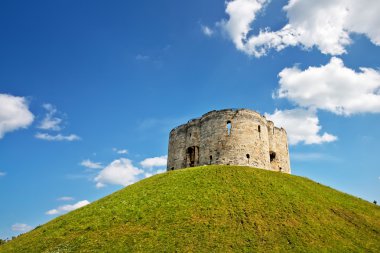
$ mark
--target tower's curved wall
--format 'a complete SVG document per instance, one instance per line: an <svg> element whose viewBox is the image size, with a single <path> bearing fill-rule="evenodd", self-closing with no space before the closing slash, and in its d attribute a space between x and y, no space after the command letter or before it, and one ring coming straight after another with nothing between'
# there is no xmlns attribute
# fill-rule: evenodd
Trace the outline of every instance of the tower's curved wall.
<svg viewBox="0 0 380 253"><path fill-rule="evenodd" d="M274 127L273 123L265 119L265 117L254 111L246 109L228 109L226 110L212 111L205 114L200 118L192 120L185 124L173 129L170 133L169 141L168 162L168 170L211 164L240 165L249 166L290 173L290 169L286 130Z"/></svg>

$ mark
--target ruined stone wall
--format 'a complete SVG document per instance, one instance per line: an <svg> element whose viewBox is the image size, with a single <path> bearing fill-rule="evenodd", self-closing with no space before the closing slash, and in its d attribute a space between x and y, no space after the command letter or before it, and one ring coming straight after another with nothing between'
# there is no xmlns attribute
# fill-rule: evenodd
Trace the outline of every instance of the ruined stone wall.
<svg viewBox="0 0 380 253"><path fill-rule="evenodd" d="M226 110L214 111L204 114L201 118L192 120L185 124L173 129L170 134L169 141L168 164L168 170L211 164L240 165L249 166L290 173L289 159L287 142L287 138L285 130L274 127L273 123L265 119L265 117L254 111L246 109L242 109L236 110L228 109Z"/></svg>
<svg viewBox="0 0 380 253"><path fill-rule="evenodd" d="M275 127L272 121L268 121L267 128L268 128L269 146L270 164L272 170L285 172L287 173L291 173L290 166L288 145L286 132L283 128L279 128Z"/></svg>
<svg viewBox="0 0 380 253"><path fill-rule="evenodd" d="M185 168L186 166L187 165L183 162L186 160L186 141L187 125L181 125L170 132L169 142L168 157L168 169L172 169Z"/></svg>

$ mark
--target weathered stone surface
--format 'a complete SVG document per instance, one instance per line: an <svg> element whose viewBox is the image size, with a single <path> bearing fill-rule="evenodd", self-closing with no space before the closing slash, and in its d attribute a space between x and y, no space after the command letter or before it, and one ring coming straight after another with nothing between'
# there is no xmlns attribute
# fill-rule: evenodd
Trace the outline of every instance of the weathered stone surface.
<svg viewBox="0 0 380 253"><path fill-rule="evenodd" d="M212 111L205 114L200 118L191 120L186 124L178 126L171 131L169 139L168 162L167 170L171 170L202 165L215 164L238 165L251 166L265 169L290 173L290 167L287 137L286 130L275 127L273 123L258 113L254 111L246 109L225 109L227 110Z"/></svg>

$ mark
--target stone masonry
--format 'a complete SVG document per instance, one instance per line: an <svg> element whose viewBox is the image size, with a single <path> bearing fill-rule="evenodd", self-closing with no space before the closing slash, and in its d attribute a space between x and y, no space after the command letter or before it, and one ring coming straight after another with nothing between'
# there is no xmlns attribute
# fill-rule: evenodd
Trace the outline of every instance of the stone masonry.
<svg viewBox="0 0 380 253"><path fill-rule="evenodd" d="M168 160L167 171L172 170L203 165L217 164L250 166L270 170L291 173L290 168L289 155L286 131L282 128L278 128L274 126L273 122L268 120L263 116L256 112L248 109L226 109L224 110L212 111L205 114L201 117L190 121L171 130L169 139Z"/></svg>

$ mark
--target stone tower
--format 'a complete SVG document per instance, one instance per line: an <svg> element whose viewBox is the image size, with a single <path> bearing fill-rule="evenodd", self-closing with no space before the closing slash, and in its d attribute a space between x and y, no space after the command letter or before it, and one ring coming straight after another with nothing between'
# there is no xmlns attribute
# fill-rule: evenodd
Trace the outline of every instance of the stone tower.
<svg viewBox="0 0 380 253"><path fill-rule="evenodd" d="M286 131L282 128L275 127L273 123L258 113L254 111L246 109L226 109L224 110L212 111L205 114L201 117L190 121L171 130L169 139L168 158L167 170L172 170L189 167L214 164L250 166L270 170L291 173L290 168L289 155Z"/></svg>

